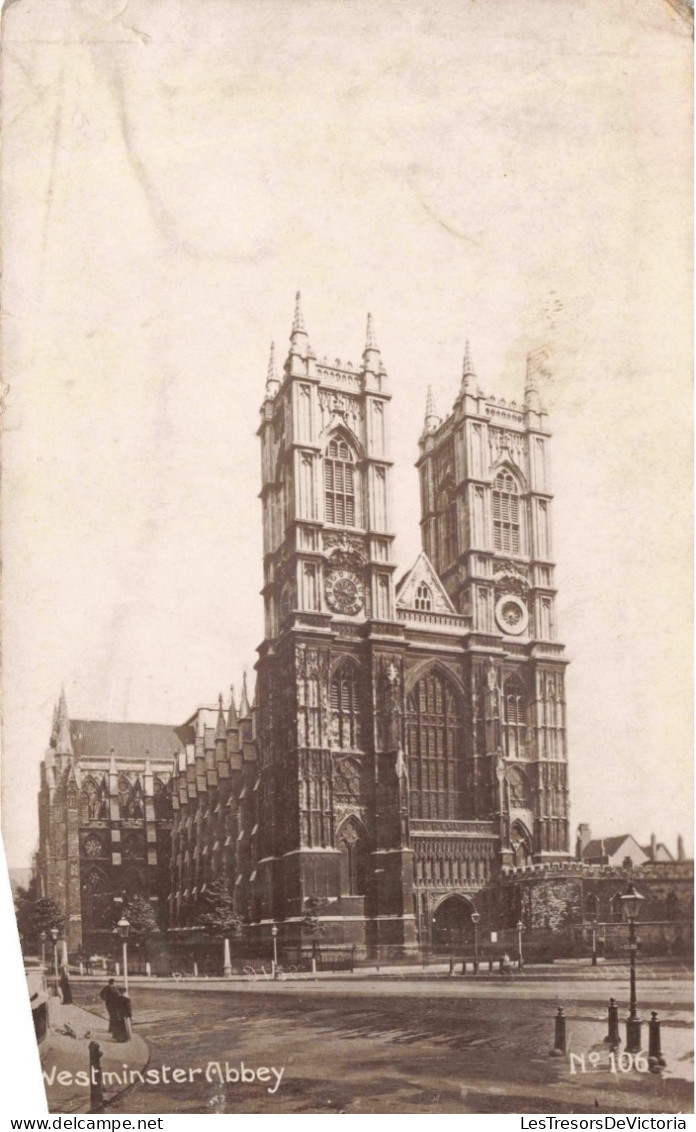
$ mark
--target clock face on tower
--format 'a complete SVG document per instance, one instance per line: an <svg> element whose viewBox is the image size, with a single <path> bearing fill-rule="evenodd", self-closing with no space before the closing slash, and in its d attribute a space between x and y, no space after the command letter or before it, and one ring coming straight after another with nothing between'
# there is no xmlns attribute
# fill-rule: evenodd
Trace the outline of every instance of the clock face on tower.
<svg viewBox="0 0 696 1132"><path fill-rule="evenodd" d="M362 584L358 576L347 570L338 570L330 572L326 581L325 590L327 603L332 610L339 613L350 615L357 613L362 607L364 603L364 593Z"/></svg>

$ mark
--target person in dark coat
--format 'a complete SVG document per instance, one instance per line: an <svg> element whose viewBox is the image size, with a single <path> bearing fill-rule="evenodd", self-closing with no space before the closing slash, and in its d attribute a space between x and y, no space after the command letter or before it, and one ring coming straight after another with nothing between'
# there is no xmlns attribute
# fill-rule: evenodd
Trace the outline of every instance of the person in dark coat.
<svg viewBox="0 0 696 1132"><path fill-rule="evenodd" d="M66 1005L72 1004L73 1001L67 967L63 966L60 971L60 986L63 1004Z"/></svg>
<svg viewBox="0 0 696 1132"><path fill-rule="evenodd" d="M109 1033L114 1034L114 1028L116 1020L117 1008L119 993L115 985L115 981L112 977L108 982L108 985L101 990L100 997L103 1000L109 1015Z"/></svg>
<svg viewBox="0 0 696 1132"><path fill-rule="evenodd" d="M115 1040L121 1042L128 1041L131 1035L131 1024L130 1020L132 1015L131 1005L129 996L124 991L119 989L116 993L114 1008L115 1013L113 1033Z"/></svg>

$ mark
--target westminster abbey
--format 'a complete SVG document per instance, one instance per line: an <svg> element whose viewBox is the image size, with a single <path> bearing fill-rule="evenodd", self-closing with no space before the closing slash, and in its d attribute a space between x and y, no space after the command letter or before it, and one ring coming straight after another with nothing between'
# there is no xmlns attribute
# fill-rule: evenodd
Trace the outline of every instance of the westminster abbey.
<svg viewBox="0 0 696 1132"><path fill-rule="evenodd" d="M563 647L556 634L549 434L533 358L528 363L523 403L505 403L481 392L467 348L458 393L450 414L440 419L429 394L418 454L422 550L411 568L397 580L390 509L390 385L370 317L360 366L320 360L311 348L298 295L288 353L279 372L272 348L259 424L262 468L264 642L259 646L255 700L201 707L181 726L157 732L157 751L139 766L131 748L110 750L98 751L81 778L64 720L63 751L51 754L43 773L42 832L39 861L45 889L75 893L73 944L93 914L85 906L85 880L98 869L104 892L118 891L129 845L128 869L167 910L171 927L195 923L196 908L210 880L225 876L251 934L263 939L277 923L283 941L301 939L309 900L320 912L327 939L408 949L430 940L440 927L467 924L477 894L506 867L567 861L569 844ZM73 791L71 850L51 803ZM77 796L85 782L98 799L91 807Z"/></svg>

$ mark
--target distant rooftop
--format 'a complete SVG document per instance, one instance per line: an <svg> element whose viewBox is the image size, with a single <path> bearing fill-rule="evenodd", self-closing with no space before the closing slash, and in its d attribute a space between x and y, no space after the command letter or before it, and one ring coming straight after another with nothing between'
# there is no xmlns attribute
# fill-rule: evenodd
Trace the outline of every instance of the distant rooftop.
<svg viewBox="0 0 696 1132"><path fill-rule="evenodd" d="M174 754L183 748L174 726L165 724L114 722L87 720L70 720L70 737L76 759L109 758L112 747L117 761L142 761L147 751L151 760L171 760Z"/></svg>

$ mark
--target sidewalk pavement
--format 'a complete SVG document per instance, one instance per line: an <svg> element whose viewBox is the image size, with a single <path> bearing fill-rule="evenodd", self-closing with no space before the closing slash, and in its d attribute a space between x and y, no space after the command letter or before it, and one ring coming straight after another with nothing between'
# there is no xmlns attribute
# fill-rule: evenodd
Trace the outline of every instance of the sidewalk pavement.
<svg viewBox="0 0 696 1132"><path fill-rule="evenodd" d="M133 1084L130 1074L144 1069L149 1060L149 1049L145 1041L135 1033L127 1042L116 1042L108 1031L108 1018L74 1006L51 1002L51 1024L45 1038L39 1046L44 1081L50 1113L90 1112L89 1045L92 1040L98 1042L102 1052L101 1067L104 1074L104 1099L106 1105Z"/></svg>
<svg viewBox="0 0 696 1132"><path fill-rule="evenodd" d="M559 982L564 980L613 981L630 977L628 964L601 963L593 968L589 961L565 960L550 964L537 964L526 967L520 972L515 966L503 976L496 969L492 974L482 962L478 975L474 976L469 965L466 976L461 976L461 961L455 962L454 977L478 983L503 984L539 981ZM449 961L424 966L420 964L411 966L382 964L378 967L360 967L352 971L293 971L281 968L280 979L285 982L379 979L392 980L428 980L450 978ZM271 980L270 967L256 969L254 974L212 975L144 976L129 974L129 983L140 986L174 986L224 989L232 984ZM641 964L640 976L643 981L658 980L693 981L693 968L680 962L666 963ZM96 983L103 984L105 976L87 976L71 975L71 981L84 984Z"/></svg>

